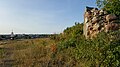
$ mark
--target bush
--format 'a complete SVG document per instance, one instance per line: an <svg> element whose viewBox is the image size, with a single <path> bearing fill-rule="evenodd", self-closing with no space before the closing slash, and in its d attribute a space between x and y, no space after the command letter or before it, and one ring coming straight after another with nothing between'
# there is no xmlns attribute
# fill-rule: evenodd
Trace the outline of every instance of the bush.
<svg viewBox="0 0 120 67"><path fill-rule="evenodd" d="M111 31L107 33L103 32L99 34L98 35L97 37L91 40L92 39L85 39L85 37L81 34L83 34L82 29L82 24L76 24L75 26L68 28L65 30L64 29L64 34L60 34L59 37L61 37L59 42L58 45L59 53L67 53L64 51L71 51L71 52L68 53L70 54L66 54L70 56L68 57L74 58L79 62L80 60L80 65L83 67L96 67L94 66L101 67L116 67L120 66L120 56L119 58L120 54L120 31ZM72 51L70 50L72 49Z"/></svg>
<svg viewBox="0 0 120 67"><path fill-rule="evenodd" d="M120 66L120 56L119 58L120 52L120 31L115 31L117 32L102 33L99 34L98 37L92 40L85 40L81 42L79 42L81 43L77 45L76 52L75 51L76 56L75 57L80 60L83 59L82 62L88 64L88 66L97 66L95 65L102 67L100 66L105 67L111 67L109 66L114 67L116 67Z"/></svg>
<svg viewBox="0 0 120 67"><path fill-rule="evenodd" d="M113 13L119 16L120 16L120 6L119 8L120 4L120 0L96 0L97 5L99 8L103 8L105 10L109 12L107 13Z"/></svg>

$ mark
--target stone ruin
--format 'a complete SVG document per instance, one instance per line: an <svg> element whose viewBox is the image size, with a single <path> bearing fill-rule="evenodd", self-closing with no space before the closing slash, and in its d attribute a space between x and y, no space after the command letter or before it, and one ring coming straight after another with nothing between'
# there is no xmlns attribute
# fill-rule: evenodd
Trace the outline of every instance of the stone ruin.
<svg viewBox="0 0 120 67"><path fill-rule="evenodd" d="M86 7L85 13L84 16L84 25L83 29L85 37L88 38L93 39L91 38L96 37L96 33L97 35L98 33L103 31L106 32L110 31L111 29L111 31L118 30L120 29L120 18L118 17L114 14L109 14L105 11L101 9L101 10L96 9L98 8Z"/></svg>

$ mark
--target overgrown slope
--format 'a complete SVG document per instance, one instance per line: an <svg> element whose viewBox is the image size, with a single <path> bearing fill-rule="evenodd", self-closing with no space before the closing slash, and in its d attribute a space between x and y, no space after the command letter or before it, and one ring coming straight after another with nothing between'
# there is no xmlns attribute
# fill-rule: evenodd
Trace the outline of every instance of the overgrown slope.
<svg viewBox="0 0 120 67"><path fill-rule="evenodd" d="M97 37L91 40L92 39L85 39L85 37L83 35L83 24L78 24L80 23L76 24L72 27L70 27L64 30L64 32L58 36L59 37L55 39L58 40L59 40L57 45L58 47L58 53L63 53L68 57L73 59L73 58L75 59L79 66L86 67L119 67L120 65L120 31L111 31L107 33L103 32L99 34L98 35Z"/></svg>

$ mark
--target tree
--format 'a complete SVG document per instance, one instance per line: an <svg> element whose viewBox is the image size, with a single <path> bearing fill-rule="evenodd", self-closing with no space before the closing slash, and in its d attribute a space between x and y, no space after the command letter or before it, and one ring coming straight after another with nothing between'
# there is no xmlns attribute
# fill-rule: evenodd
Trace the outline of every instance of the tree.
<svg viewBox="0 0 120 67"><path fill-rule="evenodd" d="M96 3L98 7L103 9L107 11L109 12L107 13L113 13L117 15L118 16L120 16L120 0L96 0Z"/></svg>

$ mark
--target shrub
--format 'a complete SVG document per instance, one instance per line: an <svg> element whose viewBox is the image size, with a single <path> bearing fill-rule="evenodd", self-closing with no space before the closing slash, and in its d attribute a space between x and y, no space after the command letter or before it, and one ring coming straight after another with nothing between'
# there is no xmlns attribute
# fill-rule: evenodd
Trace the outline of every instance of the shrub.
<svg viewBox="0 0 120 67"><path fill-rule="evenodd" d="M120 66L120 56L119 58L120 52L120 31L111 31L107 33L103 32L99 33L97 37L91 40L92 39L85 39L85 37L81 34L83 34L82 29L82 24L76 24L75 26L68 28L62 32L65 34L61 34L58 36L61 36L60 40L57 46L58 46L59 53L67 53L64 51L71 51L71 52L68 53L70 54L66 54L70 56L68 57L74 58L79 62L80 60L80 65L83 67L96 67L94 66L101 67L108 67L113 66L111 67L116 67ZM72 49L72 51L70 50Z"/></svg>

